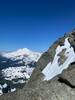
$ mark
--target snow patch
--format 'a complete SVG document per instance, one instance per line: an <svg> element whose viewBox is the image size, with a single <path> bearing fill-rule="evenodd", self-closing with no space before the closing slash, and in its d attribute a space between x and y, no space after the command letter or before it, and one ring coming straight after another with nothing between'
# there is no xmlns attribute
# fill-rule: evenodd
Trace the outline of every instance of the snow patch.
<svg viewBox="0 0 75 100"><path fill-rule="evenodd" d="M16 81L18 82L13 81L14 84L18 84L18 83L22 84L26 82L27 81L21 80Z"/></svg>
<svg viewBox="0 0 75 100"><path fill-rule="evenodd" d="M6 82L3 86L3 88L6 88L7 86Z"/></svg>
<svg viewBox="0 0 75 100"><path fill-rule="evenodd" d="M12 92L16 91L16 88L11 89L11 93Z"/></svg>
<svg viewBox="0 0 75 100"><path fill-rule="evenodd" d="M0 96L3 95L3 91L2 90L3 88L7 88L7 84L6 83L2 85L0 83Z"/></svg>
<svg viewBox="0 0 75 100"><path fill-rule="evenodd" d="M2 70L2 73L6 80L18 79L19 78L29 79L34 69L35 68L31 68L24 66L20 66L22 67L10 67Z"/></svg>
<svg viewBox="0 0 75 100"><path fill-rule="evenodd" d="M51 79L62 72L63 70L68 68L71 63L75 61L75 54L73 48L72 46L71 48L70 42L69 44L68 38L66 38L64 44L64 46L60 46L60 44L56 49L56 53L54 57L54 59L52 63L50 61L49 63L43 70L42 72L45 76L44 80L50 80ZM65 62L61 65L59 67L58 59L61 57L57 55L61 52L62 52L63 49L66 49L65 55L67 58Z"/></svg>
<svg viewBox="0 0 75 100"><path fill-rule="evenodd" d="M3 93L1 89L0 88L0 97Z"/></svg>

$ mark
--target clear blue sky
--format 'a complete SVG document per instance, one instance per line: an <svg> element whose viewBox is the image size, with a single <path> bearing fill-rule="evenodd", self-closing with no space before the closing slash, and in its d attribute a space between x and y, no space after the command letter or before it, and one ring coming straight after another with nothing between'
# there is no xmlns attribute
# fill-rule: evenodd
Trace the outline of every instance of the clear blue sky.
<svg viewBox="0 0 75 100"><path fill-rule="evenodd" d="M70 31L74 28L75 28L75 0L0 0L0 51L15 50L20 48L24 48L25 47L35 51L42 51L47 49L58 37L62 36L65 32Z"/></svg>

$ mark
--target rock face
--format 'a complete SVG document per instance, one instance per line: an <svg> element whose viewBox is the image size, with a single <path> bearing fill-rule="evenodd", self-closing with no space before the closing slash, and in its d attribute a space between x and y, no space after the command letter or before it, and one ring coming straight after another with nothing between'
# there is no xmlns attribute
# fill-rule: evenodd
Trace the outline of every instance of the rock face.
<svg viewBox="0 0 75 100"><path fill-rule="evenodd" d="M66 67L67 64L64 64L69 54L69 52L67 52L67 56L65 56L65 54L66 50L64 49L59 53L58 57L57 61L58 59L58 64L59 66L57 68L62 67L60 68L65 67L61 73L48 80L44 80L45 76L42 72L51 61L51 64L53 68L52 70L54 69L55 65L54 67L53 64L54 58L56 54L56 50L59 45L60 47L64 46L65 39L68 38L68 41L70 45L70 48L73 48L74 53L75 51L75 31L73 31L63 37L59 39L48 49L48 51L43 54L42 55L38 62L37 61L37 66L33 72L31 76L30 81L26 84L24 88L16 91L17 92L11 93L9 93L2 96L0 96L0 100L14 100L12 99L17 100L75 100L75 60L69 59L70 60L66 63L70 63L69 62L71 63ZM71 58L73 57L74 59L75 54L74 56L73 54ZM56 71L53 71L53 73L56 72L57 69L54 70ZM72 51L71 53L73 53ZM51 67L50 65L49 67Z"/></svg>

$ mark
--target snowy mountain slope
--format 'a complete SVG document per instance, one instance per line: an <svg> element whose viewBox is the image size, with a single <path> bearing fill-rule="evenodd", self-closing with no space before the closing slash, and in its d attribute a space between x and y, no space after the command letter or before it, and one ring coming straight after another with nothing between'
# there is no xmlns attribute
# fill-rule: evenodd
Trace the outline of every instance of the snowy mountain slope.
<svg viewBox="0 0 75 100"><path fill-rule="evenodd" d="M61 73L63 70L68 68L71 63L75 61L75 53L73 47L71 47L70 42L69 44L68 38L66 38L64 44L64 46L60 46L60 44L56 49L56 54L55 54L53 62L51 62L46 66L42 72L45 76L44 80L49 80L56 76L56 75L61 74ZM66 57L64 58L66 58L63 64L60 65L59 58L60 60L60 56L59 55L64 49L65 51L66 52L62 54Z"/></svg>
<svg viewBox="0 0 75 100"><path fill-rule="evenodd" d="M9 67L5 68L2 69L2 72L3 76L8 77L5 79L10 79L8 80L14 79L12 77L14 76L15 79L17 77L18 78L25 77L25 74L26 75L26 77L30 77L32 70L33 70L35 66L34 66L36 62L37 62L41 55L41 53L35 52L33 52L26 48L22 48L24 49L20 49L14 52L2 53L2 57L3 57L7 58L8 60L7 62L6 60L5 58L5 60L6 62L3 61L1 62L8 64L8 62L10 60L11 60L9 64ZM21 65L22 63L23 65L24 66ZM12 67L11 65L12 62ZM27 76L26 74L26 72L27 74ZM30 75L28 75L29 73Z"/></svg>
<svg viewBox="0 0 75 100"><path fill-rule="evenodd" d="M17 87L20 87L20 85L25 83L29 81L27 80L29 80L31 75L33 71L36 66L36 63L40 57L42 53L34 52L33 52L26 48L22 48L24 49L20 49L16 51L12 52L6 52L0 53L0 80L1 78L0 83L0 85L3 87L3 86L6 82L7 86L7 87L4 88L0 88L1 94L9 92L16 90ZM3 91L5 92L2 92Z"/></svg>
<svg viewBox="0 0 75 100"><path fill-rule="evenodd" d="M34 52L33 52L26 48L22 48L24 49L19 49L19 50L12 52L4 53L1 55L7 58L9 58L13 60L21 59L26 58L29 60L33 60L36 61L40 58L41 54L42 53Z"/></svg>

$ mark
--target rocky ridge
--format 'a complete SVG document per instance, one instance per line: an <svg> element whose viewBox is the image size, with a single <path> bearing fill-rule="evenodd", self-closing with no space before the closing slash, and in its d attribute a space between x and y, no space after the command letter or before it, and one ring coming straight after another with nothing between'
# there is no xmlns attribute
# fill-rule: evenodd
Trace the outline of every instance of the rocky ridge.
<svg viewBox="0 0 75 100"><path fill-rule="evenodd" d="M73 59L69 59L67 63L69 63L67 67L63 64L66 62L66 58L67 59L65 55L66 50L65 49L60 52L58 56L60 57L58 57L59 59L54 61L57 61L55 62L59 61L59 66L56 67L59 68L61 64L62 66L60 67L65 67L67 68L63 69L61 73L58 73L50 79L46 80L44 80L47 74L42 73L45 68L47 67L50 62L51 62L52 65L53 66L52 70L54 69L55 65L54 67L53 64L54 58L56 54L56 50L58 46L62 47L63 45L64 47L65 39L68 39L68 43L71 45L69 45L70 47L68 48L72 48L73 52L69 51L68 53L67 51L67 57L68 57L69 54L75 52L75 31L70 32L69 34L65 34L64 37L61 38L56 41L48 50L48 51L45 52L38 61L36 65L37 66L34 70L31 76L30 81L26 84L24 88L16 91L17 92L11 93L9 93L4 95L0 97L0 100L14 100L12 99L19 100L75 100L75 59L71 60ZM53 71L53 73L56 72L57 69L54 70L56 71ZM74 58L74 55L72 55L71 58L73 57ZM51 66L49 66L49 70L51 67Z"/></svg>

